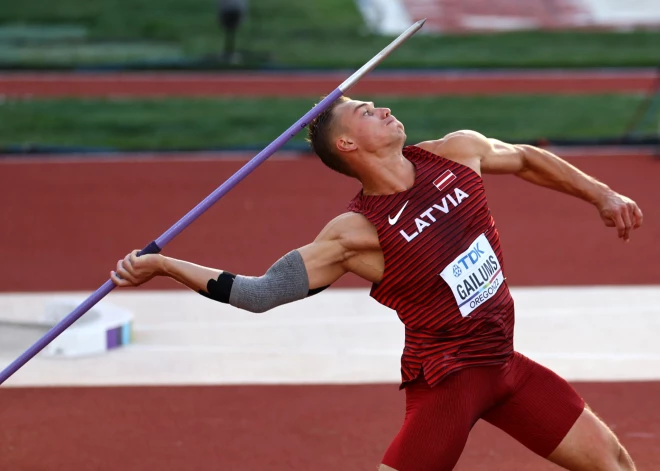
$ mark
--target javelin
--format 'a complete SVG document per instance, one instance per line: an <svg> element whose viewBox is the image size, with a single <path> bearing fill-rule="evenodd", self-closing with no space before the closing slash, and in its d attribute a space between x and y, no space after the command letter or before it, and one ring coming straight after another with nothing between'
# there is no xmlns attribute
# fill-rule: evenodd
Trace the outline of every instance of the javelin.
<svg viewBox="0 0 660 471"><path fill-rule="evenodd" d="M276 139L240 169L231 177L158 238L147 245L138 255L159 253L165 246L257 167L273 154L302 129L306 127L310 121L319 115L354 85L422 27L426 19L417 22L410 27L378 54L352 75ZM103 298L113 290L115 286L112 280L108 280L98 289L0 373L0 385L8 379L31 359Z"/></svg>

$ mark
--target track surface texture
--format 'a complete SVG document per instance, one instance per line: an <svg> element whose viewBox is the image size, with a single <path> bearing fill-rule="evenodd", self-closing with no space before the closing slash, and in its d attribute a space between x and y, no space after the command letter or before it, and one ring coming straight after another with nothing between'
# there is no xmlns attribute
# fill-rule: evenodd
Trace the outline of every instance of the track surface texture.
<svg viewBox="0 0 660 471"><path fill-rule="evenodd" d="M404 411L403 394L393 385L349 385L345 386L272 386L117 388L0 389L0 412L3 422L0 450L0 468L8 470L106 470L139 471L161 469L176 471L331 470L362 471L373 470L401 424ZM660 393L660 382L641 383L575 383L576 389L615 431L637 461L640 471L657 469L660 462L660 409L653 404ZM456 469L460 471L551 471L559 468L541 459L489 424L479 422L475 427Z"/></svg>
<svg viewBox="0 0 660 471"><path fill-rule="evenodd" d="M242 161L179 159L147 159L139 161L59 161L0 160L0 219L6 223L0 233L1 291L93 290L102 284L120 256L157 238L246 162ZM487 195L502 238L507 279L513 286L660 284L660 272L653 260L660 260L660 221L656 207L659 197L660 162L650 156L583 157L568 159L577 167L609 184L612 188L636 200L646 215L644 228L634 232L628 245L617 238L614 229L604 227L594 207L568 196L532 185L513 176L485 176ZM265 162L164 249L166 254L238 273L260 275L284 253L309 243L332 218L345 211L346 204L359 190L358 182L328 170L315 158L272 160ZM179 284L166 280L155 280L150 289L180 288ZM355 277L346 276L336 286L367 286Z"/></svg>
<svg viewBox="0 0 660 471"><path fill-rule="evenodd" d="M323 73L290 73L284 72L262 73L75 73L0 73L0 95L12 97L85 97L108 96L118 97L209 96L315 96L330 93L354 71ZM360 81L349 93L356 94L410 96L445 95L489 95L507 93L574 93L587 94L610 93L646 93L653 87L656 74L655 69L613 70L577 71L562 70L535 72L529 71L463 71L431 72L409 71L385 72L375 71Z"/></svg>

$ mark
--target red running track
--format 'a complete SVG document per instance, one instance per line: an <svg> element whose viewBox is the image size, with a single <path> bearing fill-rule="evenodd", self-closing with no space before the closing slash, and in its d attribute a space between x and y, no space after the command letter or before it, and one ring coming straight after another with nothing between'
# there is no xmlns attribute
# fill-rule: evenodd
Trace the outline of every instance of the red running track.
<svg viewBox="0 0 660 471"><path fill-rule="evenodd" d="M103 283L118 259L133 248L140 248L155 239L240 168L246 161L179 159L84 160L80 161L52 160L32 161L28 159L0 160L0 261L0 291L94 290ZM645 213L644 228L635 232L629 245L619 241L614 230L604 226L593 206L565 195L535 186L513 176L485 176L485 181L489 202L501 233L508 282L514 285L660 284L660 271L654 261L660 260L660 216L657 205L660 200L660 162L649 155L614 155L606 157L575 157L567 160L637 201ZM341 213L359 188L358 182L328 170L315 157L295 160L270 160L264 163L166 247L166 254L239 273L259 276L282 254L311 242L329 220ZM149 288L179 288L178 283L156 279ZM345 277L336 286L366 286L359 278Z"/></svg>
<svg viewBox="0 0 660 471"><path fill-rule="evenodd" d="M156 387L0 389L0 469L10 471L36 470L53 471L89 470L98 471L336 471L374 471L386 448L400 427L404 414L404 393L392 385L296 386ZM660 470L660 409L656 406L660 391L660 382L573 383L577 390L606 423L612 427L635 460L640 471ZM536 456L502 432L487 423L478 422L471 434L456 471L560 471L558 467Z"/></svg>
<svg viewBox="0 0 660 471"><path fill-rule="evenodd" d="M317 96L330 93L350 75L352 72L305 73L301 72L235 73L0 73L0 95L15 97L149 97L184 96L197 97L220 96L285 96L290 97ZM467 71L429 72L374 72L360 81L349 93L355 94L411 96L452 95L487 95L511 93L567 93L586 94L609 93L645 93L651 89L657 76L654 68L628 71L618 70L592 71L497 71L489 72Z"/></svg>
<svg viewBox="0 0 660 471"><path fill-rule="evenodd" d="M374 470L404 417L404 395L392 384L348 386L258 386L115 388L0 388L0 470L186 471L295 471ZM73 160L0 160L0 291L94 290L104 282L119 256L154 239L245 163L222 160L179 159L156 159L77 162ZM646 223L629 244L619 242L611 229L603 228L594 210L587 204L508 176L487 176L485 180L489 201L501 232L508 280L515 285L659 284L660 236L659 198L660 163L649 156L574 157L569 161L637 200L645 211ZM309 242L330 218L341 212L359 187L356 182L327 170L315 159L267 161L167 247L166 254L246 274L259 274L285 252ZM575 383L575 387L596 412L614 429L642 470L660 469L660 382ZM548 471L559 470L486 423L476 424L456 471ZM158 279L146 288L180 288L176 283ZM365 285L347 277L343 286Z"/></svg>

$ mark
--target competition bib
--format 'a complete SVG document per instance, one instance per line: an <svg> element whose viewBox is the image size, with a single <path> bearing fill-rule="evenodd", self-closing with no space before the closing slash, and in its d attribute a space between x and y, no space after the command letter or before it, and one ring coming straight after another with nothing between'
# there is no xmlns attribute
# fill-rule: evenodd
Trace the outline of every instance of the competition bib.
<svg viewBox="0 0 660 471"><path fill-rule="evenodd" d="M452 261L440 274L451 289L454 295L462 316L466 317L478 307L494 296L503 283L504 279L500 262L494 252L486 236L482 234L471 244L469 248Z"/></svg>

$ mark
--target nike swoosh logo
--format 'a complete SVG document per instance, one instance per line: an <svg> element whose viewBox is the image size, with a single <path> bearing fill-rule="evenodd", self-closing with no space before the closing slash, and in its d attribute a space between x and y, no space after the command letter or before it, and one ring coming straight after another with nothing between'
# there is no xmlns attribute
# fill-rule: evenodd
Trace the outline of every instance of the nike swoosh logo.
<svg viewBox="0 0 660 471"><path fill-rule="evenodd" d="M399 219L403 212L409 201L409 199L403 206L394 218L393 219L390 215L388 218L390 225L395 225Z"/></svg>

